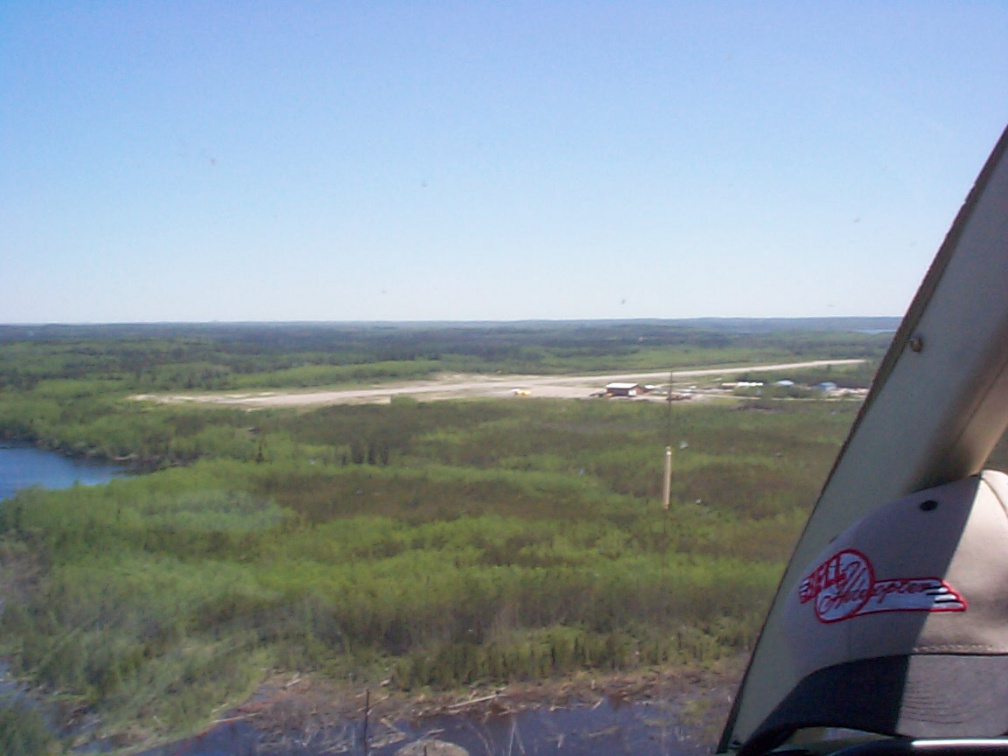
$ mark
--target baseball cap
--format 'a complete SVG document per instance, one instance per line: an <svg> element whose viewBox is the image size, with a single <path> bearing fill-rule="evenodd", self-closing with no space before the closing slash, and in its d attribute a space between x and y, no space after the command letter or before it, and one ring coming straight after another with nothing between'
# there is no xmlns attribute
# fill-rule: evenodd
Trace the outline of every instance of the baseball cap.
<svg viewBox="0 0 1008 756"><path fill-rule="evenodd" d="M806 569L785 600L783 623L798 683L743 745L743 755L774 748L800 728L829 727L916 738L994 737L1008 733L1008 476L1000 472L986 471L968 478L906 496L876 510L837 536Z"/></svg>

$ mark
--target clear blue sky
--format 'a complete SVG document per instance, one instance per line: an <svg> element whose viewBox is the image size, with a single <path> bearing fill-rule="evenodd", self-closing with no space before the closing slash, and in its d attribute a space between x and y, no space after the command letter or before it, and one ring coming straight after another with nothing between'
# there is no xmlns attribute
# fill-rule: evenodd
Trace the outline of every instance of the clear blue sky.
<svg viewBox="0 0 1008 756"><path fill-rule="evenodd" d="M903 313L976 175L1008 120L1008 4L1001 2L352 2L55 2L6 0L0 4L0 322L457 320L895 315Z"/></svg>

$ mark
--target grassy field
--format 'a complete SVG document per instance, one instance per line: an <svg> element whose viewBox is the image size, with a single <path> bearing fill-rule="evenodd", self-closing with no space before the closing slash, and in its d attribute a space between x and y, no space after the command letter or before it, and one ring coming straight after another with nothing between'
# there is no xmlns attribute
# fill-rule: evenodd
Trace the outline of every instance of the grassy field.
<svg viewBox="0 0 1008 756"><path fill-rule="evenodd" d="M272 670L313 674L363 687L383 683L405 691L538 679L586 670L610 671L709 663L750 648L794 540L858 408L857 402L760 398L673 404L623 401L464 401L333 407L301 412L158 406L125 400L139 379L110 368L72 377L54 356L66 343L35 351L18 341L9 347L26 355L19 385L0 391L0 428L7 435L65 449L144 461L149 473L95 488L23 491L0 507L0 652L14 671L51 697L100 717L100 730L136 743L187 731L244 697ZM673 445L672 507L665 513L659 503L664 447ZM868 344L846 334L812 356L849 356ZM88 360L112 364L111 348L92 345ZM263 365L260 377L275 375L273 363Z"/></svg>

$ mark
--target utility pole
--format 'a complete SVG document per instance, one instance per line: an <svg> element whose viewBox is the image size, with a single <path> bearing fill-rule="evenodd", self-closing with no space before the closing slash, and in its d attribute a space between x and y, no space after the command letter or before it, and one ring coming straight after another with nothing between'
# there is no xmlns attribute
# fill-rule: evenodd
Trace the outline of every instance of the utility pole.
<svg viewBox="0 0 1008 756"><path fill-rule="evenodd" d="M672 455L671 446L666 446L665 453L663 481L662 498L663 510L668 511L670 507L671 479Z"/></svg>
<svg viewBox="0 0 1008 756"><path fill-rule="evenodd" d="M666 399L667 403L667 419L666 442L663 479L662 500L663 509L668 512L670 505L671 481L671 473L672 461L671 457L672 435L672 411L674 371L670 371L669 385Z"/></svg>

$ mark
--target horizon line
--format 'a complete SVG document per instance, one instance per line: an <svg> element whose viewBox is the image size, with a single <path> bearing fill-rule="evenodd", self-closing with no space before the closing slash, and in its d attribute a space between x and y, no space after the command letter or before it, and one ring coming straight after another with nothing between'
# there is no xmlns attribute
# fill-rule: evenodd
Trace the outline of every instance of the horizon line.
<svg viewBox="0 0 1008 756"><path fill-rule="evenodd" d="M834 316L705 316L674 318L646 317L634 318L526 318L504 319L440 319L418 320L201 320L69 321L0 322L0 328L105 327L208 326L396 326L453 325L548 324L572 324L593 323L606 324L639 323L643 324L721 322L824 322L902 320L903 315L838 315Z"/></svg>

